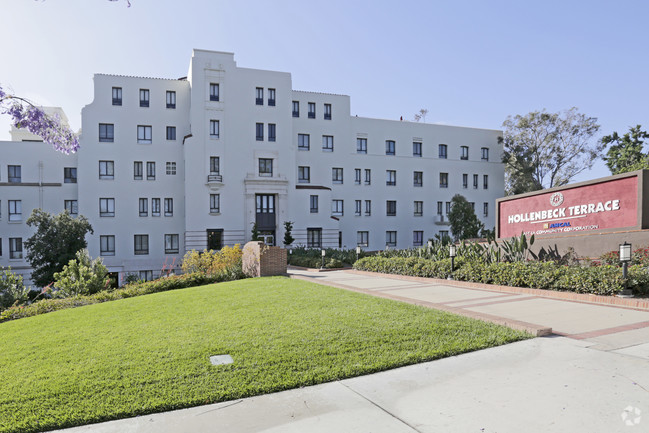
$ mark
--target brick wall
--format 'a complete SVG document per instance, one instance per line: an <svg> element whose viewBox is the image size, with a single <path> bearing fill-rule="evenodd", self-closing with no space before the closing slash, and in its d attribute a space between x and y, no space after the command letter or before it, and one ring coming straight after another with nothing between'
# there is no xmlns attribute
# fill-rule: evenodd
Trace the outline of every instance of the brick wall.
<svg viewBox="0 0 649 433"><path fill-rule="evenodd" d="M252 241L245 244L243 251L242 263L244 273L249 276L254 277L280 275L286 275L287 271L287 250L280 247L267 246L262 241Z"/></svg>

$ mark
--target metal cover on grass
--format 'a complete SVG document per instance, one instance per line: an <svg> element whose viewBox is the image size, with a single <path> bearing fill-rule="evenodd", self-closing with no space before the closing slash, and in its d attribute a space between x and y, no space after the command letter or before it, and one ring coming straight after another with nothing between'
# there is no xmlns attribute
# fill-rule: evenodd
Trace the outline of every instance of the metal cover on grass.
<svg viewBox="0 0 649 433"><path fill-rule="evenodd" d="M226 354L227 355L220 355L210 356L210 362L214 365L222 365L229 364L233 363L233 360L231 356Z"/></svg>

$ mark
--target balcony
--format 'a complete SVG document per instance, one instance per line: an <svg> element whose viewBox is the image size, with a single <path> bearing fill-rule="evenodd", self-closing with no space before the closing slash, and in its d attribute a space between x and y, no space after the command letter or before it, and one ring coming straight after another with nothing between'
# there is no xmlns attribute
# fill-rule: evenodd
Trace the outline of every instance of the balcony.
<svg viewBox="0 0 649 433"><path fill-rule="evenodd" d="M434 224L439 225L450 225L448 218L443 215L438 215L440 214L433 216L434 220Z"/></svg>
<svg viewBox="0 0 649 433"><path fill-rule="evenodd" d="M211 174L207 176L207 182L210 183L222 183L222 175L218 174Z"/></svg>

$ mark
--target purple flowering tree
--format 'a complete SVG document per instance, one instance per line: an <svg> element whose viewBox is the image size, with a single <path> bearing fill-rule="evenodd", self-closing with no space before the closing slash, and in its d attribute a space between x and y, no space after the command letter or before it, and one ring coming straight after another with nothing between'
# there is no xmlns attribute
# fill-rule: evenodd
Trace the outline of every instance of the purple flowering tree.
<svg viewBox="0 0 649 433"><path fill-rule="evenodd" d="M46 142L52 145L54 149L66 154L73 153L77 151L79 147L78 137L70 128L62 124L59 115L49 116L44 112L42 108L36 106L25 98L10 94L0 87L0 114L8 114L12 119L13 125L18 128L25 128L30 132L41 137Z"/></svg>

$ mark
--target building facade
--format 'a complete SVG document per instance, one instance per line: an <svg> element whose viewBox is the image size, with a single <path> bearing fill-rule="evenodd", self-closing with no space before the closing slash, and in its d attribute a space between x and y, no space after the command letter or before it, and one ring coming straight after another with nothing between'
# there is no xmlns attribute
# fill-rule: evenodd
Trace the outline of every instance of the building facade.
<svg viewBox="0 0 649 433"><path fill-rule="evenodd" d="M91 257L101 256L110 270L122 275L134 272L147 279L156 275L165 266L177 266L185 251L219 247L249 241L253 224L268 243L281 245L285 221L293 221L294 244L317 248L353 248L359 245L365 249L402 248L424 245L429 238L449 231L447 216L453 194L464 194L488 229L494 226L494 203L504 192L504 170L501 159L500 131L351 116L349 96L292 90L291 74L237 67L232 53L194 50L187 78L163 79L98 74L94 78L94 100L82 110L81 148L76 155L62 156L43 143L22 141L17 130L12 142L2 143L4 156L0 162L0 208L7 213L0 216L0 265L29 271L19 244L32 232L24 223L34 207L57 213L67 208L88 218L95 232L87 238ZM14 175L20 166L20 180ZM22 212L16 213L17 201Z"/></svg>

